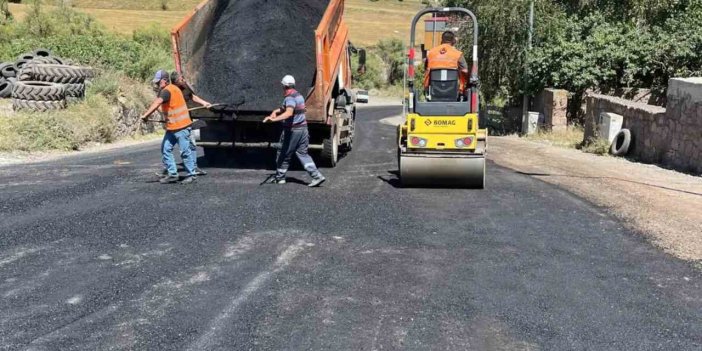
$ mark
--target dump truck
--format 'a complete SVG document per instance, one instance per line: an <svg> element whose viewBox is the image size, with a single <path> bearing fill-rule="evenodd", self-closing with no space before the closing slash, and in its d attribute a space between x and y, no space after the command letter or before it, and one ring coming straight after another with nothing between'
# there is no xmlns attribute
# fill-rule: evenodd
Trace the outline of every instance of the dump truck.
<svg viewBox="0 0 702 351"><path fill-rule="evenodd" d="M176 70L186 79L195 94L217 105L210 109L199 109L191 112L191 118L205 122L206 126L200 129L198 145L204 148L205 157L229 155L227 150L253 148L278 148L281 125L277 124L263 124L262 120L281 104L283 95L279 79L290 73L296 78L298 91L306 97L306 114L310 136L310 151L321 163L332 167L336 165L340 153L351 151L353 143L356 109L354 93L351 89L352 80L351 57L357 51L349 41L349 30L344 21L344 0L307 0L262 2L255 0L204 0L171 31ZM358 61L361 68L365 63L365 52Z"/></svg>
<svg viewBox="0 0 702 351"><path fill-rule="evenodd" d="M405 120L397 129L397 151L400 182L404 186L453 186L483 188L485 184L485 159L487 148L487 131L479 127L478 25L476 16L468 9L447 7L448 8L428 8L419 12L412 21L408 57L405 103L403 108ZM423 16L429 14L436 16L433 21L446 19L453 15L465 15L471 19L473 29L472 66L469 79L462 84L459 69L434 69L426 72L428 86L415 87L415 31L417 24ZM425 44L423 48L432 48L436 39L434 33L425 37ZM434 21L426 29L434 29Z"/></svg>

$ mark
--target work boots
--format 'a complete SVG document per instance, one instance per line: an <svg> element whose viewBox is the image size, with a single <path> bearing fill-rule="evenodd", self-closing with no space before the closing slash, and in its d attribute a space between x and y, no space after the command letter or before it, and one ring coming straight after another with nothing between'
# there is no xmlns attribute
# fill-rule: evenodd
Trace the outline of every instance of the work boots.
<svg viewBox="0 0 702 351"><path fill-rule="evenodd" d="M313 178L312 183L311 181L308 185L308 187L317 187L321 185L326 179L324 176L320 174L317 178Z"/></svg>
<svg viewBox="0 0 702 351"><path fill-rule="evenodd" d="M159 183L164 184L170 184L178 182L179 178L179 176L177 175L168 175L159 179Z"/></svg>

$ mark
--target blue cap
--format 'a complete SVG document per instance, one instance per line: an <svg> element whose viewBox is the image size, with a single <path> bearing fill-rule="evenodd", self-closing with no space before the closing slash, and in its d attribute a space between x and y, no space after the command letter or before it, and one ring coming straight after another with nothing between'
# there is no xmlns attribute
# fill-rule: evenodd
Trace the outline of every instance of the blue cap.
<svg viewBox="0 0 702 351"><path fill-rule="evenodd" d="M157 71L154 78L152 82L154 83L158 83L160 80L169 78L169 74L167 71L163 70L158 70L160 71Z"/></svg>

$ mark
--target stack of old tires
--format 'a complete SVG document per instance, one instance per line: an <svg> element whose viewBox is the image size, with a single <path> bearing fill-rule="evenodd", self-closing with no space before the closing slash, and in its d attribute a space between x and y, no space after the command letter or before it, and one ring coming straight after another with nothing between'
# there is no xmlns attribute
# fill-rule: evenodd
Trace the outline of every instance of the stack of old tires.
<svg viewBox="0 0 702 351"><path fill-rule="evenodd" d="M37 50L33 53L21 55L14 64L3 63L0 71L5 81L4 85L0 80L0 97L11 97L14 110L24 109L36 111L45 111L65 108L68 102L72 102L82 99L85 94L85 85L87 80L93 77L93 71L90 67L72 66L60 58L52 56L48 50Z"/></svg>

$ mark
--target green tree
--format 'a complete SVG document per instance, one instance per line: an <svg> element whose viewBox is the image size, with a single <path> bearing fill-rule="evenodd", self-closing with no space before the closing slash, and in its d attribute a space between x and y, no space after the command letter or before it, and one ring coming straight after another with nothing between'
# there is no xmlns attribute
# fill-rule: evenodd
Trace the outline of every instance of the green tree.
<svg viewBox="0 0 702 351"><path fill-rule="evenodd" d="M405 55L405 47L402 41L398 39L386 39L379 42L375 51L382 61L385 71L384 77L385 76L388 84L393 85L403 80Z"/></svg>
<svg viewBox="0 0 702 351"><path fill-rule="evenodd" d="M12 14L10 13L7 0L0 0L0 25L6 24L12 20Z"/></svg>
<svg viewBox="0 0 702 351"><path fill-rule="evenodd" d="M533 94L547 86L567 89L575 94L572 117L578 108L578 99L588 88L606 92L630 88L649 88L664 97L669 77L700 75L702 44L702 0L534 0L536 16L534 35L534 47L528 58L532 73L525 85L523 74L527 58L526 51L528 0L445 0L443 5L467 7L477 14L481 31L479 55L481 78L486 99L491 100L503 97L518 103L522 94ZM465 52L470 48L463 46Z"/></svg>

